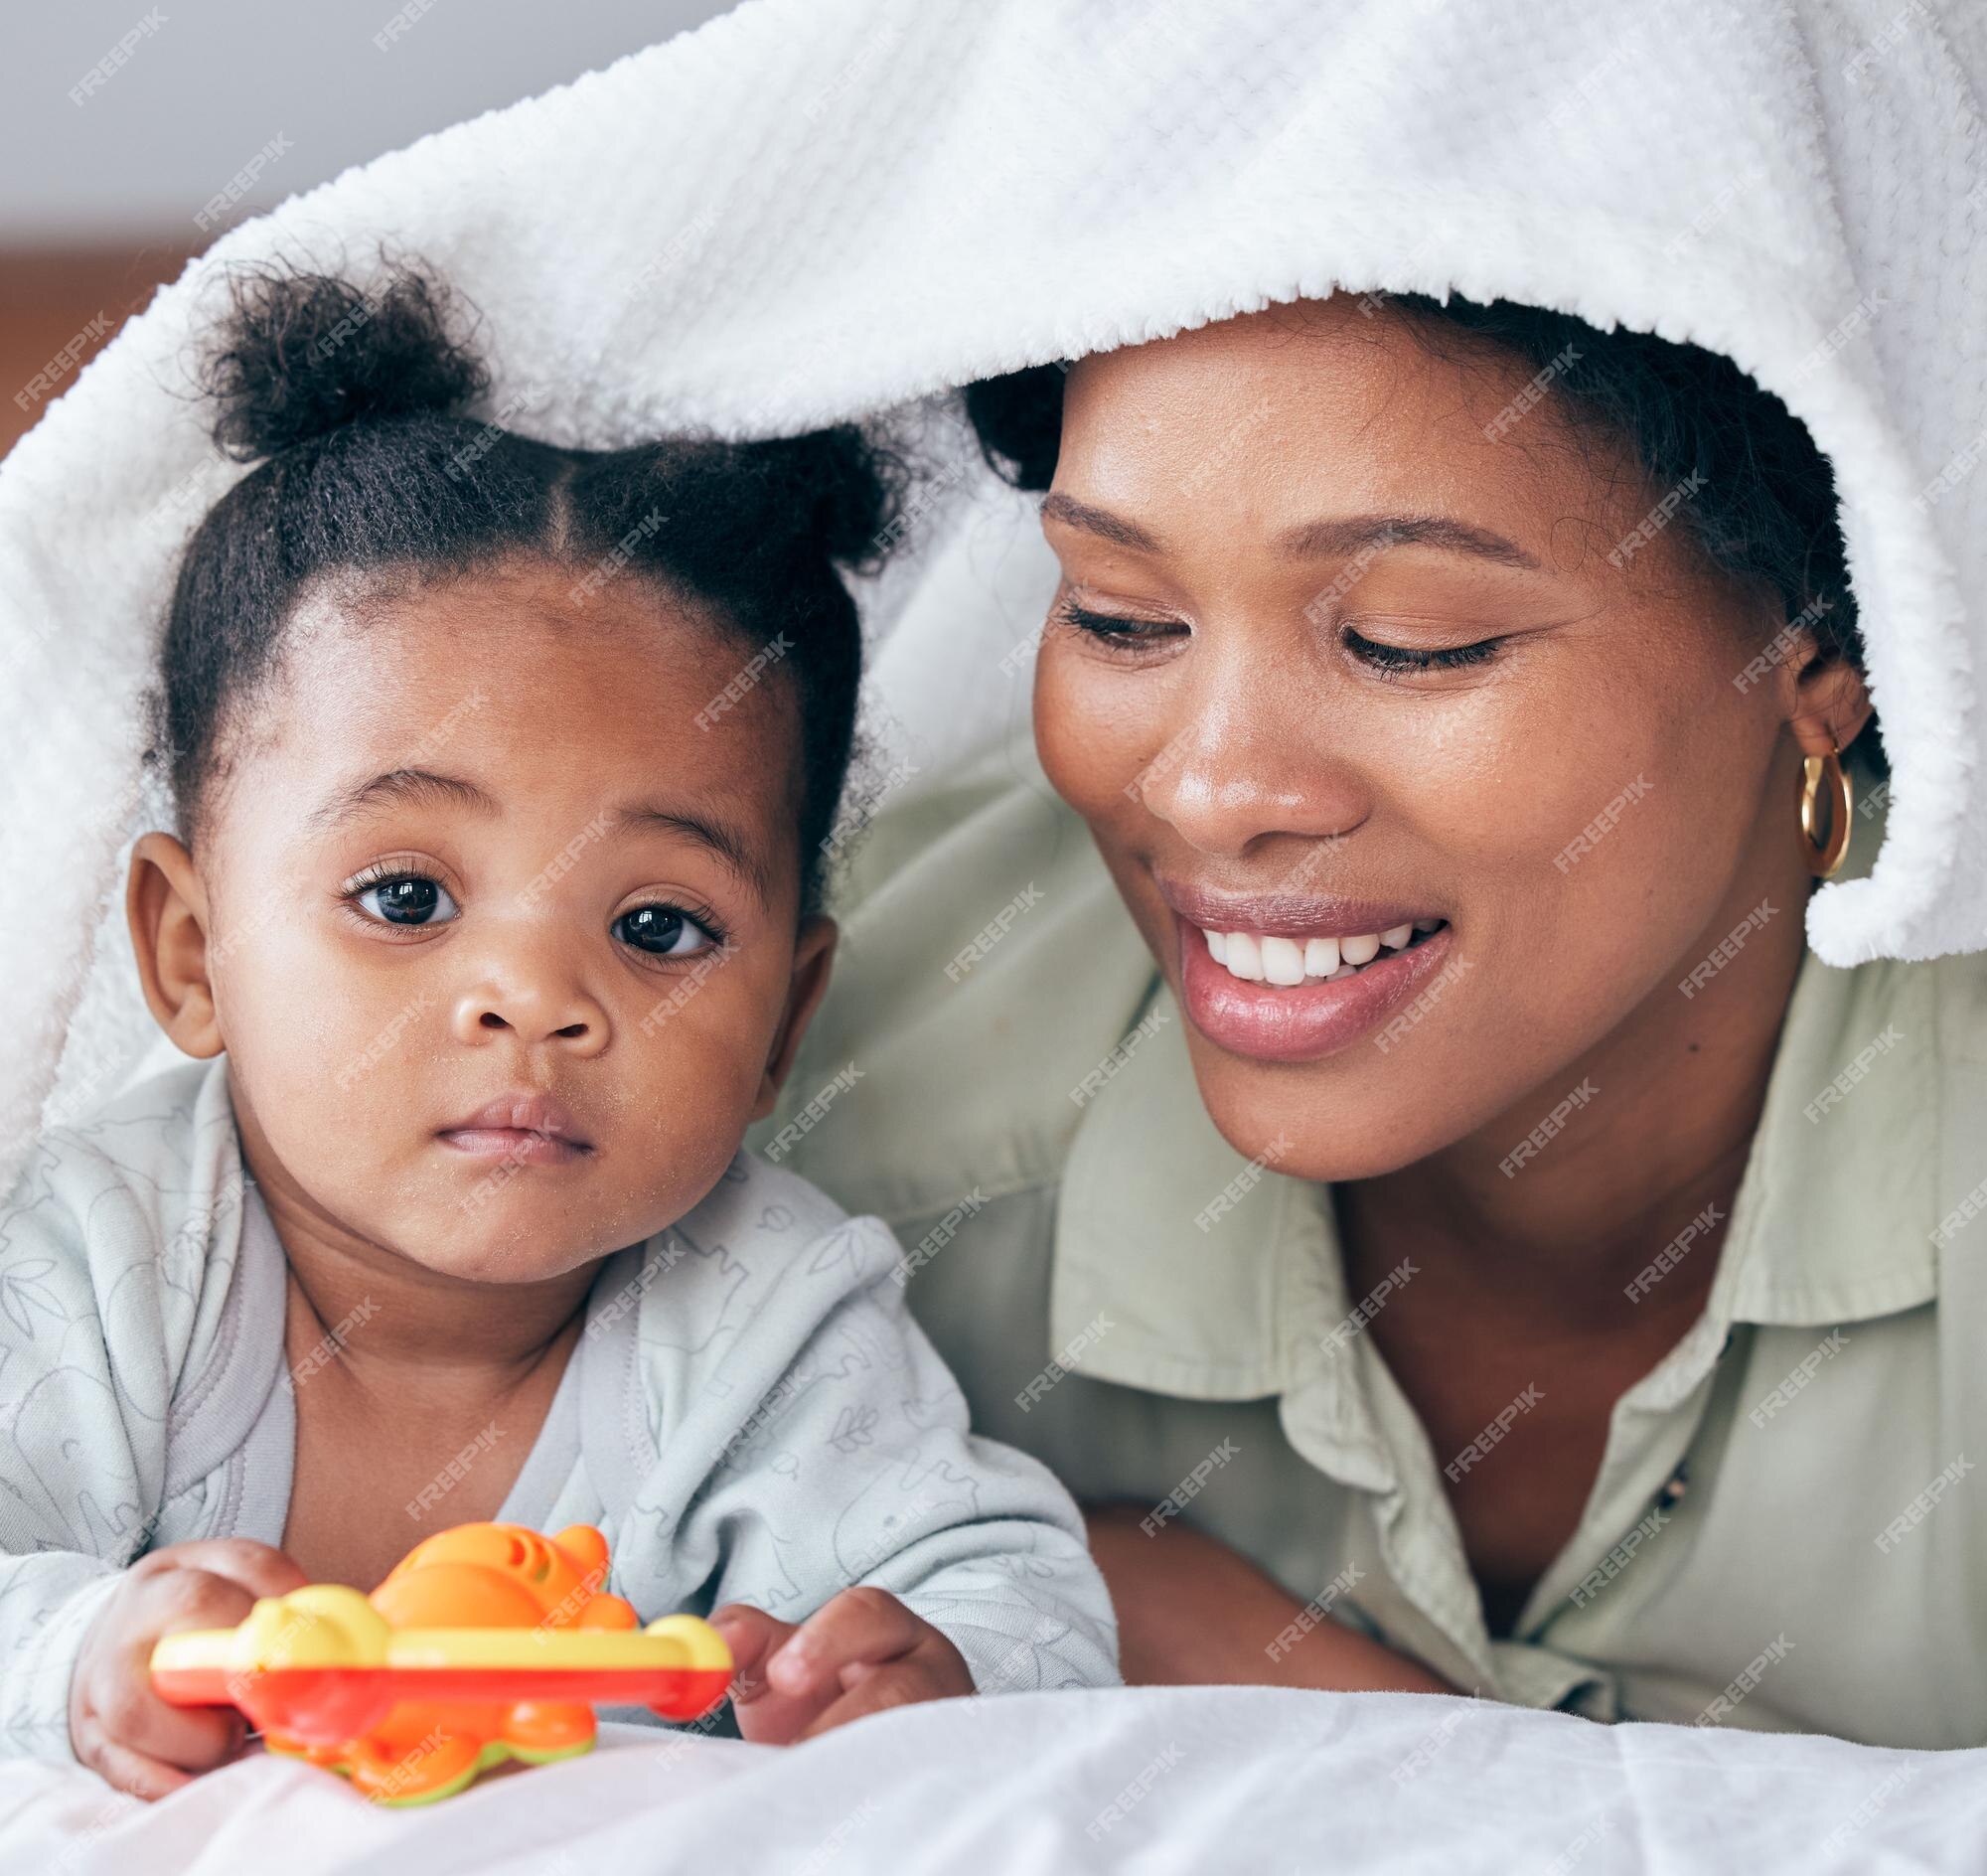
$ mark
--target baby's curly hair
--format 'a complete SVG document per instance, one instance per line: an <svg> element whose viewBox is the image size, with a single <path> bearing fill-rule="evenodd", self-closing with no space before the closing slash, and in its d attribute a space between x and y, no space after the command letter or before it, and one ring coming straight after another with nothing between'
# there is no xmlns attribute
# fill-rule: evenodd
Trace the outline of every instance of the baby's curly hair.
<svg viewBox="0 0 1987 1876"><path fill-rule="evenodd" d="M911 470L882 436L850 423L788 439L740 443L677 437L599 452L553 446L463 414L490 388L488 369L452 328L450 291L423 267L397 262L369 290L341 277L274 266L239 268L229 277L233 309L204 361L204 389L218 406L212 433L224 451L257 466L219 500L194 534L178 566L149 712L147 764L166 771L182 838L191 849L206 833L217 780L229 769L230 732L278 665L289 620L314 583L354 574L374 596L403 581L446 581L518 553L541 557L581 577L607 559L699 607L756 650L784 636L777 669L797 688L802 724L802 912L817 910L827 886L825 849L852 753L862 650L856 605L841 575L882 563Z"/></svg>

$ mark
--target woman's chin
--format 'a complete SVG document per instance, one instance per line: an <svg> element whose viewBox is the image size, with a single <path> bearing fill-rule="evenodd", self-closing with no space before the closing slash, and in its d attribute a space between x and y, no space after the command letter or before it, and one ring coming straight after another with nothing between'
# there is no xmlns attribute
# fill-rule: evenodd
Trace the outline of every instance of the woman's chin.
<svg viewBox="0 0 1987 1876"><path fill-rule="evenodd" d="M1375 1107L1355 1096L1319 1097L1313 1108L1288 1073L1273 1076L1190 1038L1198 1091L1210 1119L1231 1149L1267 1171L1305 1181L1331 1183L1381 1176L1425 1158L1444 1144L1426 1129L1426 1114L1390 1104Z"/></svg>

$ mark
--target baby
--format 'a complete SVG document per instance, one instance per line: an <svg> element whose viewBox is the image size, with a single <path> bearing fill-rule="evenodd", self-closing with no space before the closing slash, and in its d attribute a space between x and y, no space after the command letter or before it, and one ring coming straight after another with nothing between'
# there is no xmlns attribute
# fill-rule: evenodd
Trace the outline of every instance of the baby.
<svg viewBox="0 0 1987 1876"><path fill-rule="evenodd" d="M1114 1683L1116 1626L1072 1500L1038 1463L970 1434L961 1394L903 1306L891 1233L740 1148L746 1125L769 1111L828 979L836 929L818 907L852 736L860 654L855 608L839 572L876 558L900 490L895 463L851 427L755 445L669 441L598 453L544 445L458 414L488 384L432 279L403 267L369 297L332 277L276 272L236 279L234 312L211 363L221 444L255 467L217 504L188 547L171 603L153 719L179 828L136 841L126 906L145 1002L188 1058L35 1146L0 1222L0 1751L81 1760L122 1790L155 1797L242 1749L238 1715L160 1702L146 1664L162 1633L235 1624L257 1599L323 1580L371 1589L421 1536L478 1518L606 1532L616 1590L642 1617L708 1611L736 1656L735 1719L748 1740L789 1742L890 1705L976 1691Z"/></svg>

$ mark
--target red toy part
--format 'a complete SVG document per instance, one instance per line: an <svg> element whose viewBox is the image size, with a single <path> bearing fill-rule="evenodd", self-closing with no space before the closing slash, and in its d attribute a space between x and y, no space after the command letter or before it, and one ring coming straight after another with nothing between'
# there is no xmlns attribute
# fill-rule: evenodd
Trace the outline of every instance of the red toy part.
<svg viewBox="0 0 1987 1876"><path fill-rule="evenodd" d="M608 1564L606 1541L592 1526L572 1526L550 1539L520 1526L479 1523L444 1531L416 1546L369 1598L343 1585L313 1585L284 1597L262 1599L234 1630L181 1632L161 1639L152 1656L153 1685L173 1705L235 1704L263 1734L267 1748L348 1774L369 1797L396 1805L428 1801L465 1788L482 1769L510 1758L535 1763L585 1752L595 1742L594 1702L646 1705L669 1720L695 1720L725 1697L732 1661L722 1639L697 1617L668 1616L644 1629L626 1601L601 1590Z"/></svg>

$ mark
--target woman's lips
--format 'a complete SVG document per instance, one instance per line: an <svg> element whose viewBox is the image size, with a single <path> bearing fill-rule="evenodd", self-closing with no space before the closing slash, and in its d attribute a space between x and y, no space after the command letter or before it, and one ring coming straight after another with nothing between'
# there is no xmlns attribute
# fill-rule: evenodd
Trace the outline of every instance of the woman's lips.
<svg viewBox="0 0 1987 1876"><path fill-rule="evenodd" d="M1194 882L1155 874L1154 881L1160 896L1173 911L1202 930L1315 938L1378 933L1438 916L1428 906L1354 899L1344 895L1308 892L1289 885L1267 891L1229 892L1212 890Z"/></svg>
<svg viewBox="0 0 1987 1876"><path fill-rule="evenodd" d="M1411 946L1376 958L1349 977L1286 987L1236 978L1210 954L1204 930L1175 911L1181 970L1182 1002L1190 1020L1209 1040L1234 1053L1263 1061L1311 1061L1338 1051L1388 1022L1441 970L1452 951L1452 927L1446 923Z"/></svg>

